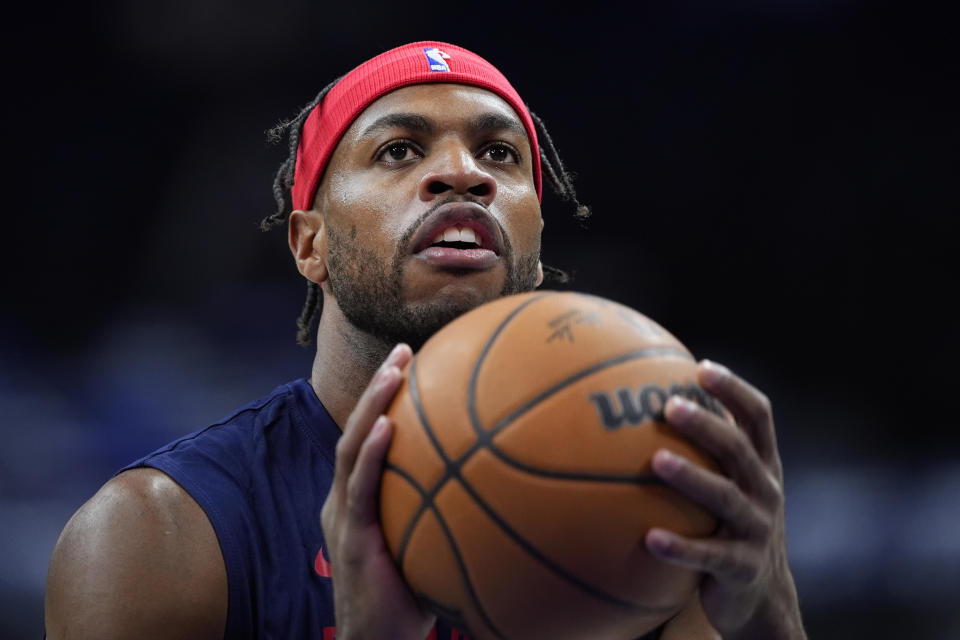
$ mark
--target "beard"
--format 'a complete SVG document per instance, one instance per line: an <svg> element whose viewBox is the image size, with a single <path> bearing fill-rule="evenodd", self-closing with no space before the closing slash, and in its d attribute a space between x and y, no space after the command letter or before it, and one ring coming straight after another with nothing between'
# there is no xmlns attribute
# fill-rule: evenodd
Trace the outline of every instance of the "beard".
<svg viewBox="0 0 960 640"><path fill-rule="evenodd" d="M435 333L451 321L484 301L440 299L415 303L404 302L402 291L402 259L409 254L409 243L419 225L419 221L409 228L398 244L391 263L387 265L372 251L328 226L329 280L331 290L345 316L353 326L390 346L400 342L407 343L416 352ZM507 272L503 288L499 293L499 297L532 290L536 287L539 251L514 257L514 252L506 232L501 228L505 244L504 255Z"/></svg>

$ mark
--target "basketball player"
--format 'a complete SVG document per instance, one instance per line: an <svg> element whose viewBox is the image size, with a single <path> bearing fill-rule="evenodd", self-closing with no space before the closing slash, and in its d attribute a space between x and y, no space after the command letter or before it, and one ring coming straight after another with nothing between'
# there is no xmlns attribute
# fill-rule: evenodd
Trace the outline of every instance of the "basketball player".
<svg viewBox="0 0 960 640"><path fill-rule="evenodd" d="M286 384L224 420L166 446L122 470L72 517L52 553L46 594L46 629L49 639L90 638L390 638L461 637L418 606L389 557L378 522L377 490L393 425L382 415L401 382L401 369L429 335L460 314L498 296L532 289L540 284L541 176L576 203L573 188L544 130L500 72L471 52L445 43L421 41L379 55L329 86L289 124L291 157L280 169L275 186L280 208L265 224L286 224L293 258L309 284L299 339L307 341L318 314L317 350L310 378ZM726 475L714 475L662 450L654 458L654 471L666 482L710 510L722 523L720 536L696 541L653 529L642 543L659 559L705 572L698 594L650 638L804 638L796 594L785 551L782 476L769 403L762 394L722 366L702 362L699 383L725 404L736 421L726 421L674 397L665 410L672 427L718 459ZM293 212L284 207L284 187L292 187Z"/></svg>

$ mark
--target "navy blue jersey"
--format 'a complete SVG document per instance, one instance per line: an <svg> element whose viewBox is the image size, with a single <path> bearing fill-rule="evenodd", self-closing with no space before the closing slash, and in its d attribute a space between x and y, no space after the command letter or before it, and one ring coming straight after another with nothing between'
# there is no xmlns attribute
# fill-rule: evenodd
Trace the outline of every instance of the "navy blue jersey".
<svg viewBox="0 0 960 640"><path fill-rule="evenodd" d="M228 582L228 609L225 638L308 638L331 640L335 632L333 591L320 523L320 512L332 483L336 442L342 433L304 378L276 388L271 394L250 404L221 421L175 441L124 468L151 467L166 473L190 494L203 509L214 528L224 559ZM430 640L454 640L465 636L440 622L430 635Z"/></svg>
<svg viewBox="0 0 960 640"><path fill-rule="evenodd" d="M320 522L320 511L332 484L336 444L341 432L306 380L301 379L282 386L217 423L179 439L124 468L151 467L166 473L190 494L206 513L218 538L226 568L228 584L228 610L225 638L313 638L326 640L334 637L335 625L331 581ZM430 635L438 640L463 637L442 623Z"/></svg>
<svg viewBox="0 0 960 640"><path fill-rule="evenodd" d="M335 627L330 576L324 561L320 511L332 483L335 446L341 432L317 398L310 384L303 379L281 386L267 396L248 405L219 422L177 440L124 468L153 467L167 474L192 496L208 516L218 539L226 567L228 590L227 638L324 638L324 629Z"/></svg>

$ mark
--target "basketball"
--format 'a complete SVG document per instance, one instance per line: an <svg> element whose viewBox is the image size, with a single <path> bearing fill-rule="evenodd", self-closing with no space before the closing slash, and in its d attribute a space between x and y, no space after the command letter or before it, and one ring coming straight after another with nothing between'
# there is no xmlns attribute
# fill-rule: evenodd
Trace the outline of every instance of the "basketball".
<svg viewBox="0 0 960 640"><path fill-rule="evenodd" d="M650 469L655 450L667 448L715 471L717 465L664 423L663 410L670 395L682 395L717 413L720 405L696 385L694 357L673 335L637 311L607 299L569 292L533 292L501 298L468 312L434 335L407 365L404 381L387 413L396 424L381 484L380 509L385 540L411 590L427 607L472 638L635 638L665 622L689 601L700 575L656 560L644 549L644 535L654 525L693 537L712 535L717 523L708 513L659 481Z"/></svg>

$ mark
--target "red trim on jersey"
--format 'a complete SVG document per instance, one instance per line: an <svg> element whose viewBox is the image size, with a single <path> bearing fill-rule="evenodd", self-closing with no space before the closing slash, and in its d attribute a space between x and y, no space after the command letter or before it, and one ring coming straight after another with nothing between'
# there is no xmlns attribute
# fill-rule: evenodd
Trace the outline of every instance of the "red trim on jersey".
<svg viewBox="0 0 960 640"><path fill-rule="evenodd" d="M331 566L324 556L323 550L322 546L318 551L315 560L314 568L317 574L322 577L328 578L332 578L332 571Z"/></svg>

